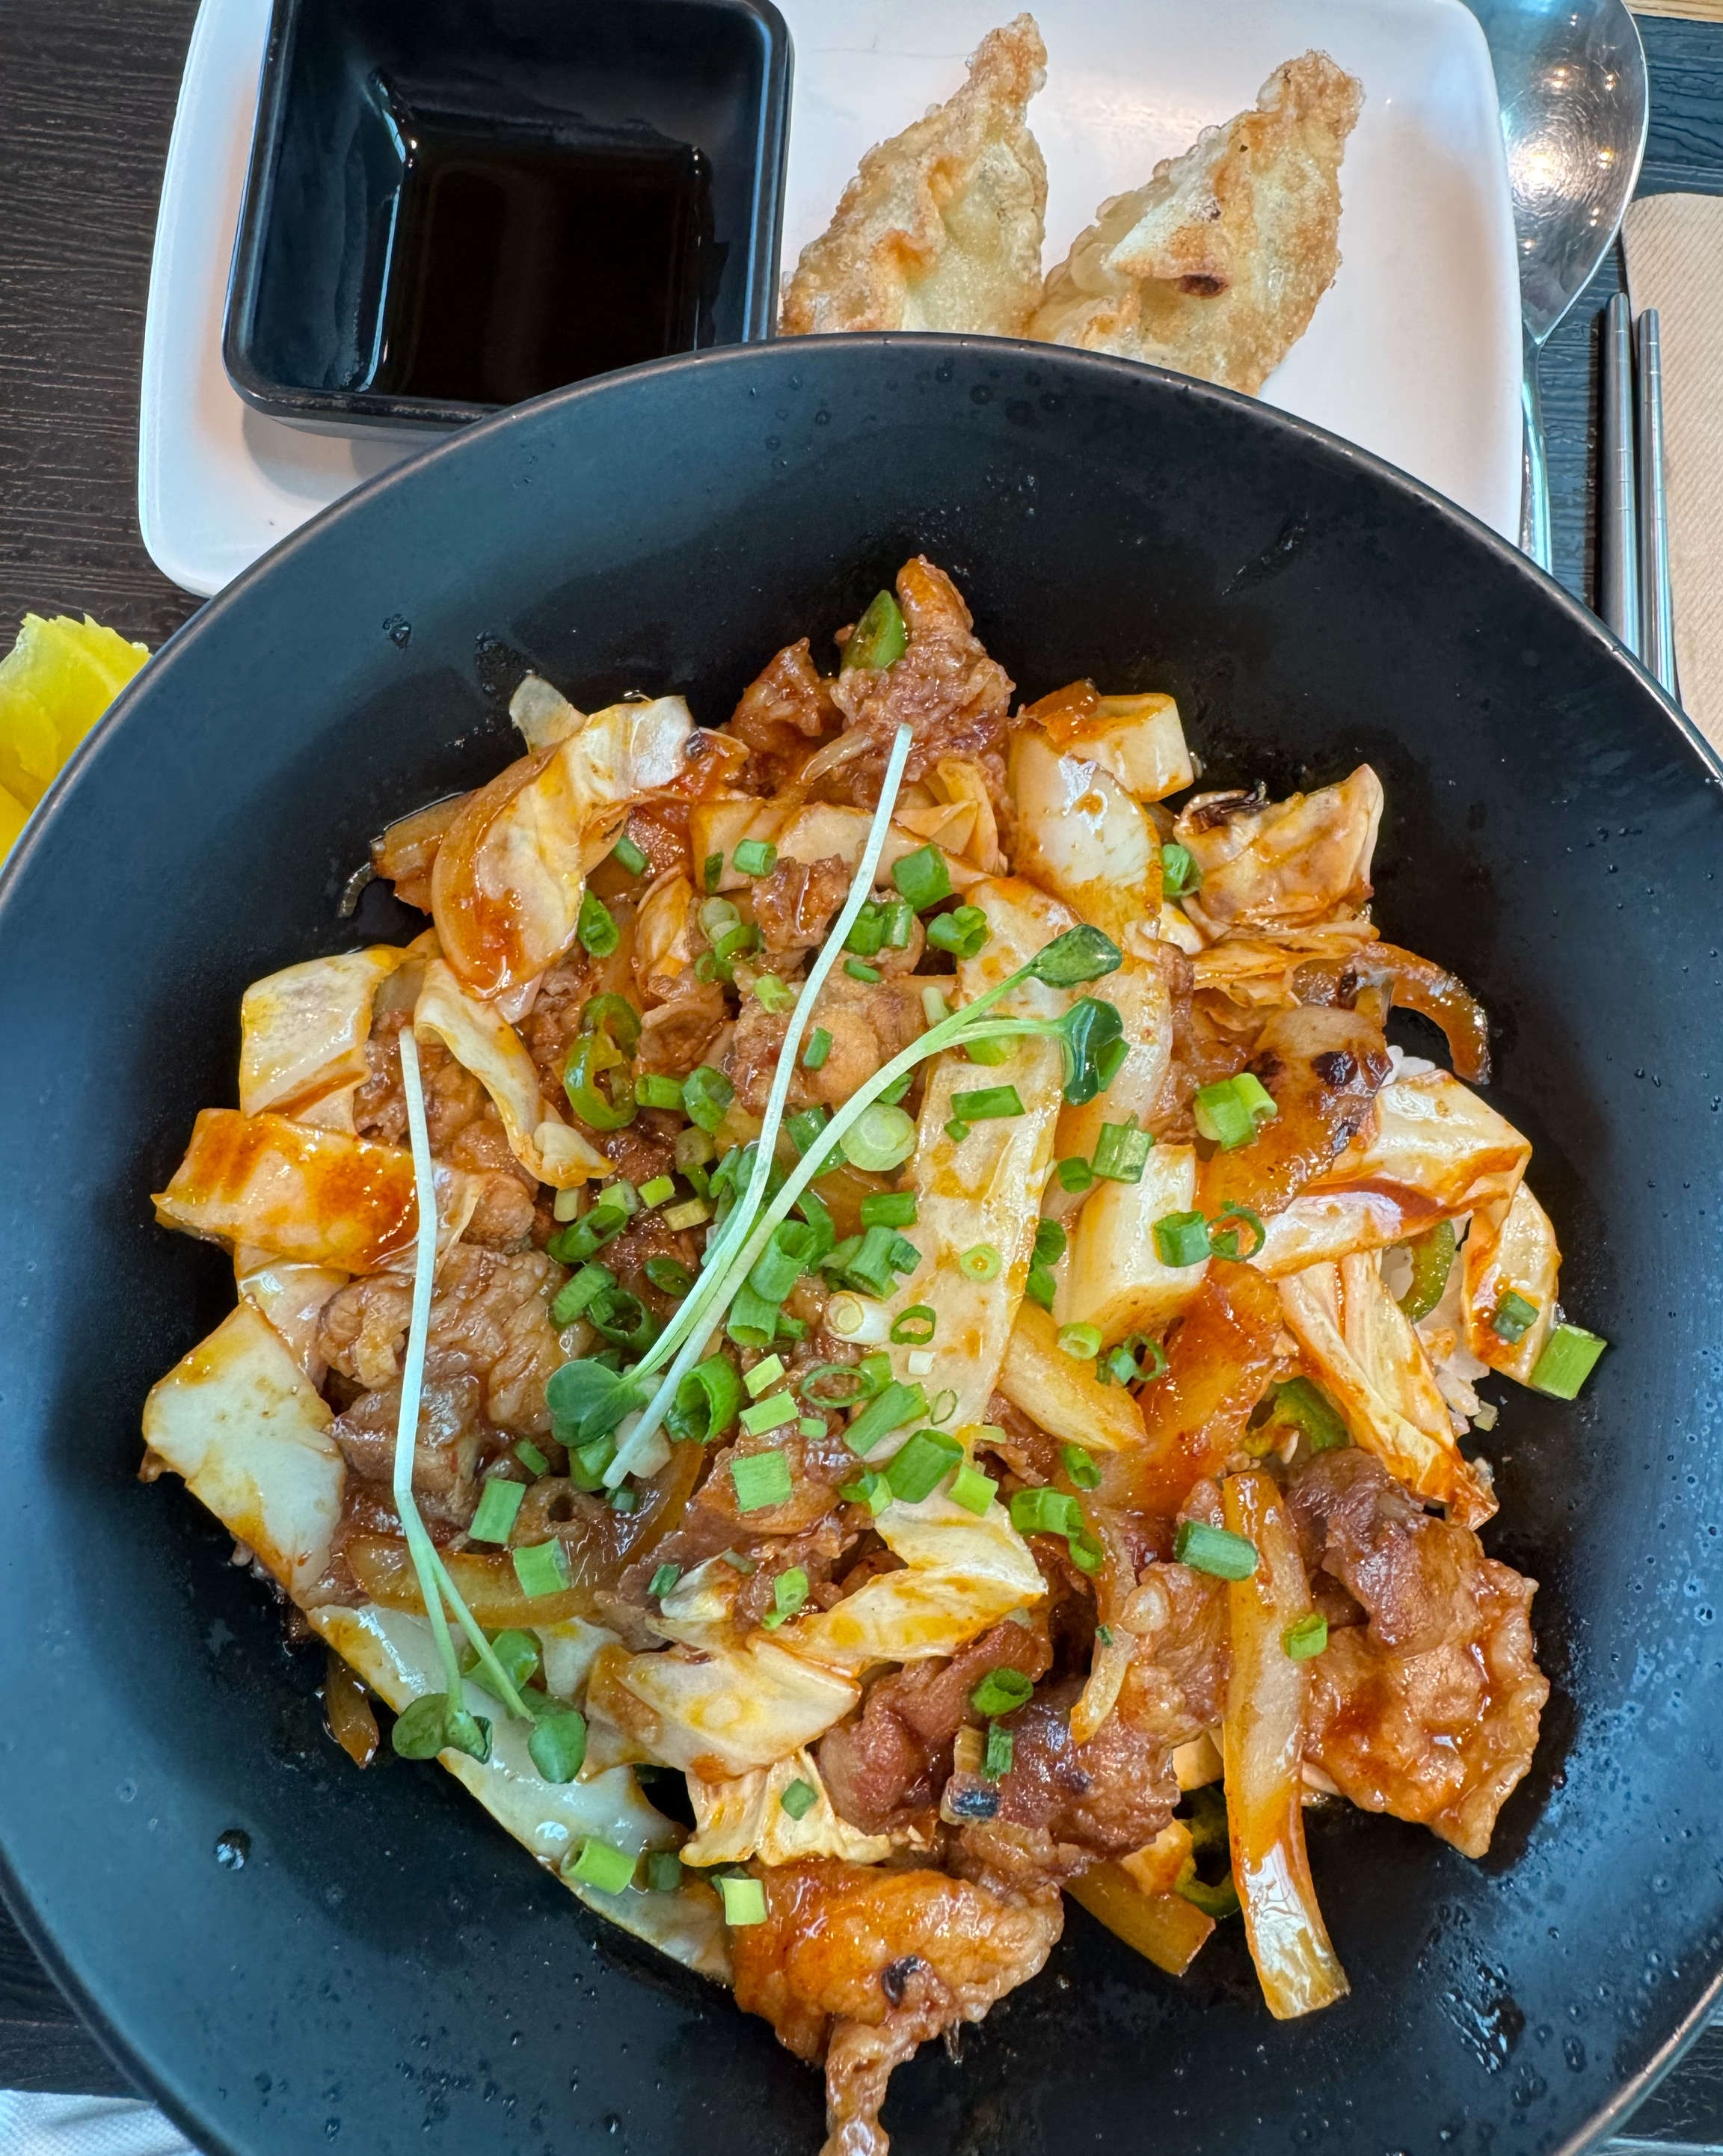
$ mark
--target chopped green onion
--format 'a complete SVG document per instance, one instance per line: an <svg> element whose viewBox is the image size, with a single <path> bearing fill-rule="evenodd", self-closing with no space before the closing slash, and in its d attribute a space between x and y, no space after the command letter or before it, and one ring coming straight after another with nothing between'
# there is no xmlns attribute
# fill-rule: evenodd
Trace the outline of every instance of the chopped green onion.
<svg viewBox="0 0 1723 2156"><path fill-rule="evenodd" d="M1406 1294L1399 1299L1399 1306L1410 1322L1417 1323L1434 1311L1444 1296L1457 1251L1457 1234L1452 1220L1443 1220L1404 1245L1412 1260L1412 1280Z"/></svg>
<svg viewBox="0 0 1723 2156"><path fill-rule="evenodd" d="M1007 1086L954 1092L951 1103L956 1118L971 1124L984 1120L1018 1117L1026 1112L1015 1086Z"/></svg>
<svg viewBox="0 0 1723 2156"><path fill-rule="evenodd" d="M482 1483L479 1503L469 1533L473 1539L506 1545L525 1493L526 1485L509 1480L494 1477Z"/></svg>
<svg viewBox="0 0 1723 2156"><path fill-rule="evenodd" d="M1079 1361L1092 1361L1099 1355L1103 1339L1099 1328L1091 1324L1079 1322L1068 1324L1060 1327L1058 1335L1058 1346L1066 1354Z"/></svg>
<svg viewBox="0 0 1723 2156"><path fill-rule="evenodd" d="M716 1157L716 1146L711 1135L697 1127L688 1127L677 1132L674 1141L674 1160L677 1171L690 1179L703 1197L708 1190L707 1168ZM674 1088L676 1107L681 1105L681 1082L672 1080L666 1081Z"/></svg>
<svg viewBox="0 0 1723 2156"><path fill-rule="evenodd" d="M1295 1661L1310 1659L1325 1651L1328 1640L1328 1626L1326 1616L1318 1612L1310 1612L1296 1620L1283 1632L1283 1646L1287 1656Z"/></svg>
<svg viewBox="0 0 1723 2156"><path fill-rule="evenodd" d="M944 994L937 987L928 985L921 989L921 999L926 1023L930 1029L943 1022L951 1015Z"/></svg>
<svg viewBox="0 0 1723 2156"><path fill-rule="evenodd" d="M1209 1229L1208 1245L1211 1253L1218 1258L1233 1261L1249 1261L1259 1255L1267 1243L1266 1227L1260 1215L1249 1207L1229 1201L1223 1205L1219 1214ZM1251 1249L1241 1254L1238 1228L1223 1229L1219 1223L1230 1215L1251 1230L1254 1238Z"/></svg>
<svg viewBox="0 0 1723 2156"><path fill-rule="evenodd" d="M902 613L892 593L882 589L869 603L859 619L844 648L840 663L840 672L859 667L882 671L895 662L907 647L908 635Z"/></svg>
<svg viewBox="0 0 1723 2156"><path fill-rule="evenodd" d="M615 1456L616 1445L613 1435L607 1433L572 1450L570 1455L570 1478L576 1487L585 1491L592 1491L600 1487L606 1471Z"/></svg>
<svg viewBox="0 0 1723 2156"><path fill-rule="evenodd" d="M645 1886L647 1891L655 1892L676 1892L681 1886L683 1868L679 1857L674 1851L654 1851L647 1853L644 1866Z"/></svg>
<svg viewBox="0 0 1723 2156"><path fill-rule="evenodd" d="M892 881L900 894L919 913L952 896L952 887L945 857L936 845L929 844L899 860L891 869Z"/></svg>
<svg viewBox="0 0 1723 2156"><path fill-rule="evenodd" d="M1136 1127L1134 1117L1121 1125L1103 1124L1091 1163L1092 1177L1126 1183L1139 1183L1155 1140L1150 1132Z"/></svg>
<svg viewBox="0 0 1723 2156"><path fill-rule="evenodd" d="M1093 1490L1099 1487L1102 1480L1102 1472L1100 1464L1079 1445L1068 1442L1061 1447L1061 1455L1068 1477L1079 1489Z"/></svg>
<svg viewBox="0 0 1723 2156"><path fill-rule="evenodd" d="M904 949L909 945L915 916L913 910L906 901L899 899L884 902L879 908L885 948Z"/></svg>
<svg viewBox="0 0 1723 2156"><path fill-rule="evenodd" d="M991 1780L1001 1779L1012 1770L1014 1742L1013 1733L995 1721L989 1723L982 1769L985 1777Z"/></svg>
<svg viewBox="0 0 1723 2156"><path fill-rule="evenodd" d="M1196 1129L1201 1137L1219 1145L1223 1150L1232 1150L1253 1142L1259 1134L1255 1119L1237 1095L1231 1079L1199 1087L1193 1098L1192 1111Z"/></svg>
<svg viewBox="0 0 1723 2156"><path fill-rule="evenodd" d="M810 1416L800 1416L797 1422L798 1431L806 1440L817 1440L823 1438L828 1433L828 1427L823 1418Z"/></svg>
<svg viewBox="0 0 1723 2156"><path fill-rule="evenodd" d="M879 971L859 958L852 957L845 961L844 970L849 977L863 983L876 983L883 978Z"/></svg>
<svg viewBox="0 0 1723 2156"><path fill-rule="evenodd" d="M910 1090L913 1081L913 1073L906 1073L882 1091L877 1097L879 1103L887 1106L895 1106L901 1102Z"/></svg>
<svg viewBox="0 0 1723 2156"><path fill-rule="evenodd" d="M592 1836L584 1840L577 1852L564 1861L562 1869L565 1879L586 1884L607 1893L616 1894L625 1891L633 1882L637 1860L634 1856Z"/></svg>
<svg viewBox="0 0 1723 2156"><path fill-rule="evenodd" d="M609 910L589 889L583 893L577 921L577 937L590 954L601 957L613 955L618 947L621 934Z"/></svg>
<svg viewBox="0 0 1723 2156"><path fill-rule="evenodd" d="M1057 1291L1056 1276L1045 1267L1031 1265L1025 1283L1025 1292L1028 1298L1049 1312L1052 1310Z"/></svg>
<svg viewBox="0 0 1723 2156"><path fill-rule="evenodd" d="M587 1727L584 1716L572 1707L562 1712L541 1715L528 1738L529 1757L544 1779L553 1785L572 1782L584 1762L587 1740Z"/></svg>
<svg viewBox="0 0 1723 2156"><path fill-rule="evenodd" d="M679 1232L702 1225L711 1219L710 1209L700 1199L690 1199L666 1209L662 1217L668 1226Z"/></svg>
<svg viewBox="0 0 1723 2156"><path fill-rule="evenodd" d="M1115 1636L1111 1627L1105 1623L1097 1626L1095 1637L1101 1645L1110 1647L1114 1643Z"/></svg>
<svg viewBox="0 0 1723 2156"><path fill-rule="evenodd" d="M648 1281L662 1292L675 1296L685 1295L694 1285L694 1275L677 1260L664 1256L653 1256L645 1261L643 1270Z"/></svg>
<svg viewBox="0 0 1723 2156"><path fill-rule="evenodd" d="M723 1355L714 1355L700 1363L681 1379L668 1421L674 1436L705 1443L722 1436L735 1419L741 1400L741 1387L734 1366Z"/></svg>
<svg viewBox="0 0 1723 2156"><path fill-rule="evenodd" d="M566 1552L560 1540L554 1539L541 1544L514 1548L510 1554L521 1592L531 1599L559 1594L567 1589L571 1576Z"/></svg>
<svg viewBox="0 0 1723 2156"><path fill-rule="evenodd" d="M890 1337L894 1344L926 1347L935 1337L937 1323L936 1313L931 1306L921 1304L907 1308L891 1324Z"/></svg>
<svg viewBox="0 0 1723 2156"><path fill-rule="evenodd" d="M803 1398L818 1407L843 1408L870 1396L861 1370L844 1364L828 1363L818 1365L803 1373L797 1383ZM855 1389L838 1396L819 1389L825 1380L834 1377L853 1382Z"/></svg>
<svg viewBox="0 0 1723 2156"><path fill-rule="evenodd" d="M956 1503L979 1517L987 1514L997 1492L998 1484L970 1461L966 1461L958 1470L951 1486L950 1495Z"/></svg>
<svg viewBox="0 0 1723 2156"><path fill-rule="evenodd" d="M982 1243L970 1247L961 1253L957 1260L958 1267L969 1279L982 1283L990 1282L998 1277L1003 1268L1003 1259L997 1249L991 1244Z"/></svg>
<svg viewBox="0 0 1723 2156"><path fill-rule="evenodd" d="M652 1178L641 1187L639 1193L641 1205L649 1209L655 1209L669 1200L674 1194L674 1182L673 1177L661 1174Z"/></svg>
<svg viewBox="0 0 1723 2156"><path fill-rule="evenodd" d="M618 1284L616 1276L603 1265L590 1263L582 1265L557 1291L550 1306L551 1322L560 1330L572 1324L600 1294L614 1289ZM551 1238L552 1245L563 1240L562 1236Z"/></svg>
<svg viewBox="0 0 1723 2156"><path fill-rule="evenodd" d="M714 897L707 900L700 906L698 917L702 932L715 947L720 938L741 925L741 916L734 903L726 898Z"/></svg>
<svg viewBox="0 0 1723 2156"><path fill-rule="evenodd" d="M1206 1260L1210 1255L1208 1224L1200 1211L1172 1213L1161 1217L1153 1224L1153 1235L1156 1252L1161 1263L1169 1267L1189 1266Z"/></svg>
<svg viewBox="0 0 1723 2156"><path fill-rule="evenodd" d="M785 1366L780 1356L772 1354L752 1368L745 1376L744 1382L751 1399L757 1399L761 1394L785 1374Z"/></svg>
<svg viewBox="0 0 1723 2156"><path fill-rule="evenodd" d="M674 1563L667 1562L656 1568L649 1584L649 1593L652 1598L660 1599L673 1590L680 1577L680 1568Z"/></svg>
<svg viewBox="0 0 1723 2156"><path fill-rule="evenodd" d="M882 1173L900 1165L915 1148L915 1126L912 1118L900 1108L885 1106L876 1101L863 1112L844 1139L844 1152L852 1164L868 1172Z"/></svg>
<svg viewBox="0 0 1723 2156"><path fill-rule="evenodd" d="M1551 1396L1566 1400L1574 1399L1608 1343L1602 1337L1565 1322L1553 1329L1543 1348L1531 1374L1531 1386Z"/></svg>
<svg viewBox="0 0 1723 2156"><path fill-rule="evenodd" d="M1104 1552L1095 1537L1085 1531L1069 1536L1068 1546L1071 1560L1084 1572L1092 1575L1099 1571L1104 1561Z"/></svg>
<svg viewBox="0 0 1723 2156"><path fill-rule="evenodd" d="M792 1009L796 1000L796 991L776 975L767 973L756 976L752 983L752 991L756 1000L771 1014L779 1014Z"/></svg>
<svg viewBox="0 0 1723 2156"><path fill-rule="evenodd" d="M1069 1537L1084 1532L1084 1519L1079 1503L1073 1496L1046 1487L1018 1490L1011 1498L1009 1510L1012 1525L1022 1534L1048 1532Z"/></svg>
<svg viewBox="0 0 1723 2156"><path fill-rule="evenodd" d="M1068 1193L1075 1194L1086 1191L1095 1181L1095 1173L1088 1161L1078 1155L1062 1158L1057 1164L1056 1172L1061 1187Z"/></svg>
<svg viewBox="0 0 1723 2156"><path fill-rule="evenodd" d="M986 914L980 907L963 904L947 914L936 916L926 924L927 942L935 947L946 951L960 961L975 958L991 940L992 932Z"/></svg>
<svg viewBox="0 0 1723 2156"><path fill-rule="evenodd" d="M721 851L707 856L704 863L702 878L704 887L709 893L716 893L722 878L725 856Z"/></svg>
<svg viewBox="0 0 1723 2156"><path fill-rule="evenodd" d="M682 1104L690 1120L709 1132L717 1131L736 1093L730 1079L710 1065L703 1065L696 1068L685 1081L682 1089Z"/></svg>
<svg viewBox="0 0 1723 2156"><path fill-rule="evenodd" d="M787 1502L792 1493L793 1481L787 1458L782 1451L775 1449L756 1454L737 1456L729 1463L738 1510L746 1512L772 1507Z"/></svg>
<svg viewBox="0 0 1723 2156"><path fill-rule="evenodd" d="M636 1489L624 1486L618 1487L611 1491L607 1501L611 1510L620 1514L631 1514L638 1509L639 1494Z"/></svg>
<svg viewBox="0 0 1723 2156"><path fill-rule="evenodd" d="M988 1671L969 1693L970 1707L986 1719L1011 1713L1026 1704L1033 1694L1033 1681L1008 1664Z"/></svg>
<svg viewBox="0 0 1723 2156"><path fill-rule="evenodd" d="M549 1471L549 1461L546 1455L530 1439L521 1439L513 1448L514 1456L536 1476L541 1476Z"/></svg>
<svg viewBox="0 0 1723 2156"><path fill-rule="evenodd" d="M1202 888L1203 873L1193 855L1182 844L1168 843L1161 847L1162 890L1165 898L1177 901L1195 894Z"/></svg>
<svg viewBox="0 0 1723 2156"><path fill-rule="evenodd" d="M818 1793L812 1784L798 1778L788 1784L781 1795L780 1806L792 1819L800 1821L818 1801Z"/></svg>
<svg viewBox="0 0 1723 2156"><path fill-rule="evenodd" d="M904 1503L916 1503L927 1497L951 1471L963 1460L963 1450L957 1440L936 1430L924 1429L912 1435L884 1470L893 1496Z"/></svg>
<svg viewBox="0 0 1723 2156"><path fill-rule="evenodd" d="M978 1065L997 1066L1009 1060L1017 1051L1020 1040L1019 1037L979 1037L965 1043L965 1051L970 1061Z"/></svg>
<svg viewBox="0 0 1723 2156"><path fill-rule="evenodd" d="M625 834L618 839L612 850L613 857L629 874L637 876L643 873L649 865L648 855Z"/></svg>
<svg viewBox="0 0 1723 2156"><path fill-rule="evenodd" d="M874 1517L877 1517L883 1512L891 1498L890 1488L885 1475L868 1469L854 1481L840 1486L838 1494L849 1502L864 1505Z"/></svg>
<svg viewBox="0 0 1723 2156"><path fill-rule="evenodd" d="M797 1418L794 1396L787 1391L769 1395L741 1409L739 1419L743 1429L754 1437L765 1435Z"/></svg>
<svg viewBox="0 0 1723 2156"><path fill-rule="evenodd" d="M1508 1345L1519 1344L1538 1317L1538 1306L1511 1289L1507 1289L1500 1295L1490 1322L1492 1331Z"/></svg>
<svg viewBox="0 0 1723 2156"><path fill-rule="evenodd" d="M733 1928L765 1922L767 1917L766 1897L762 1881L751 1876L722 1874L715 1879L722 1898L725 1922Z"/></svg>
<svg viewBox="0 0 1723 2156"><path fill-rule="evenodd" d="M917 1219L917 1198L914 1192L903 1191L874 1194L864 1198L860 1203L859 1215L864 1228L878 1225L900 1228L915 1225Z"/></svg>
<svg viewBox="0 0 1723 2156"><path fill-rule="evenodd" d="M885 923L880 909L871 900L862 907L845 940L844 950L864 959L873 957L881 947L885 937Z"/></svg>
<svg viewBox="0 0 1723 2156"><path fill-rule="evenodd" d="M1176 1561L1211 1575L1230 1580L1250 1578L1257 1569L1259 1557L1254 1545L1246 1538L1202 1522L1187 1519L1180 1522L1175 1532L1174 1553Z"/></svg>
<svg viewBox="0 0 1723 2156"><path fill-rule="evenodd" d="M819 1239L813 1227L798 1221L784 1221L777 1226L759 1255L748 1276L748 1285L765 1301L775 1305L782 1302L813 1261Z"/></svg>
<svg viewBox="0 0 1723 2156"><path fill-rule="evenodd" d="M763 1622L767 1628L776 1629L797 1613L807 1601L810 1584L807 1572L802 1567L792 1567L778 1574L773 1583L773 1609L764 1616Z"/></svg>
<svg viewBox="0 0 1723 2156"><path fill-rule="evenodd" d="M1062 1258L1068 1247L1067 1231L1059 1222L1044 1219L1038 1224L1034 1238L1032 1263L1044 1267L1050 1267Z"/></svg>
<svg viewBox="0 0 1723 2156"><path fill-rule="evenodd" d="M619 1289L606 1291L592 1301L587 1313L587 1320L604 1338L639 1353L649 1347L663 1328L660 1322L632 1291Z"/></svg>
<svg viewBox="0 0 1723 2156"><path fill-rule="evenodd" d="M843 1432L846 1444L859 1455L864 1455L885 1436L926 1414L927 1404L923 1389L918 1383L904 1383L895 1380L888 1383Z"/></svg>
<svg viewBox="0 0 1723 2156"><path fill-rule="evenodd" d="M970 1125L961 1119L954 1116L943 1126L946 1135L955 1143L961 1143L970 1133Z"/></svg>
<svg viewBox="0 0 1723 2156"><path fill-rule="evenodd" d="M733 850L732 863L738 872L751 878L769 876L777 866L777 850L771 842L747 839L739 843Z"/></svg>

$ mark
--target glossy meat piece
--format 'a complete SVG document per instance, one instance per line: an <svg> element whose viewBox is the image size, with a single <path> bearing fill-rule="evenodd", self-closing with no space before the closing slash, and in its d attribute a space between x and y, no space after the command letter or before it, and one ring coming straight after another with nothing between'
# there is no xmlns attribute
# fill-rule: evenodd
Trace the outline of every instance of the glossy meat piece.
<svg viewBox="0 0 1723 2156"><path fill-rule="evenodd" d="M1126 1606L1118 1629L1135 1639L1131 1659L1120 1685L1115 1712L1118 1718L1143 1736L1154 1738L1172 1750L1218 1723L1225 1704L1229 1662L1225 1582L1175 1562L1147 1565Z"/></svg>
<svg viewBox="0 0 1723 2156"><path fill-rule="evenodd" d="M895 1870L817 1859L763 1870L767 1920L731 1933L736 2003L769 2020L785 2046L813 2061L826 2057L828 2136L822 2156L885 2156L890 2143L878 2119L891 2069L930 2037L961 2023L980 2021L995 2000L1038 1974L1062 1929L1062 1905L1057 1893L1008 1897L972 1881L926 1870Z"/></svg>
<svg viewBox="0 0 1723 2156"><path fill-rule="evenodd" d="M730 732L746 745L750 755L740 782L745 791L767 797L779 791L795 774L822 737L835 731L842 721L832 699L830 682L823 679L812 662L809 639L805 637L779 651L744 692L730 722Z"/></svg>
<svg viewBox="0 0 1723 2156"><path fill-rule="evenodd" d="M881 1833L910 1824L935 1806L951 1767L953 1741L959 1728L979 1719L970 1705L970 1694L989 1671L1007 1666L1033 1680L1044 1674L1052 1656L1045 1625L1024 1626L1008 1619L979 1636L948 1661L914 1665L881 1678L869 1691L860 1717L828 1732L817 1750L822 1777L839 1814L869 1832Z"/></svg>
<svg viewBox="0 0 1723 2156"><path fill-rule="evenodd" d="M1245 1205L1266 1218L1284 1209L1306 1184L1326 1172L1370 1122L1375 1096L1389 1078L1392 1067L1380 1027L1361 1014L1316 1006L1275 1012L1263 1028L1250 1067L1275 1101L1277 1113L1261 1125L1254 1141L1229 1151L1217 1151L1199 1169L1197 1206L1213 1219L1228 1202Z"/></svg>
<svg viewBox="0 0 1723 2156"><path fill-rule="evenodd" d="M792 1111L815 1103L835 1106L847 1100L886 1063L926 1029L918 988L909 981L885 979L876 983L854 982L838 970L828 978L816 1003L808 1038L815 1027L823 1028L832 1038L826 1058L817 1070L797 1062L787 1101ZM751 996L742 1004L723 1066L735 1085L740 1106L755 1116L763 1111L788 1024L788 1013L771 1014Z"/></svg>
<svg viewBox="0 0 1723 2156"><path fill-rule="evenodd" d="M424 1389L414 1450L413 1486L425 1515L464 1527L470 1523L477 1502L476 1474L483 1440L491 1435L482 1418L483 1387L479 1378L467 1374L428 1383ZM330 1432L355 1475L386 1488L392 1481L400 1402L399 1387L392 1383L363 1395L331 1424Z"/></svg>
<svg viewBox="0 0 1723 2156"><path fill-rule="evenodd" d="M1333 1630L1326 1652L1313 1660L1306 1753L1354 1803L1425 1825L1471 1856L1485 1854L1500 1807L1530 1766L1548 1684L1537 1667L1528 1613L1536 1584L1485 1555L1471 1530L1422 1512L1377 1460L1353 1448L1321 1455L1290 1484L1289 1498L1309 1560L1341 1583L1361 1606L1369 1622Z"/></svg>
<svg viewBox="0 0 1723 2156"><path fill-rule="evenodd" d="M827 797L871 809L877 803L885 764L899 723L909 723L915 735L905 778L916 781L944 758L967 757L981 765L997 810L1005 801L1003 753L1013 682L973 634L972 618L951 578L921 555L898 572L897 595L909 633L908 648L894 665L882 671L858 667L839 675L832 692L846 720L846 732L862 736L866 744L831 770L820 783Z"/></svg>
<svg viewBox="0 0 1723 2156"><path fill-rule="evenodd" d="M808 865L786 858L778 861L770 875L755 884L752 893L754 911L767 953L775 955L810 949L823 942L833 917L849 894L853 872L840 855L829 855Z"/></svg>

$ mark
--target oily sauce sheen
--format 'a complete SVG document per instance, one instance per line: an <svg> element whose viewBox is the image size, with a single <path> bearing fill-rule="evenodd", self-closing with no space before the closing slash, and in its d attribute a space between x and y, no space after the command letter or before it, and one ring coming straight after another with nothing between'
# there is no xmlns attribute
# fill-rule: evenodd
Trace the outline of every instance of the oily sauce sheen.
<svg viewBox="0 0 1723 2156"><path fill-rule="evenodd" d="M642 130L638 142L566 143L464 127L444 129L416 118L408 148L398 234L389 265L383 351L372 387L397 395L485 405L512 404L573 381L693 347L697 341L703 234L708 222L709 167L697 148Z"/></svg>

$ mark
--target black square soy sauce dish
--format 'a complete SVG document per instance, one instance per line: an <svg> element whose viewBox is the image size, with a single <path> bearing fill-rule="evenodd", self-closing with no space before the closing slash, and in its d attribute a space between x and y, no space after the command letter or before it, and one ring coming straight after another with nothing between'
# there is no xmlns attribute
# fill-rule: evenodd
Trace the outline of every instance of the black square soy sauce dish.
<svg viewBox="0 0 1723 2156"><path fill-rule="evenodd" d="M223 361L240 396L270 416L314 424L451 426L573 381L672 353L765 338L773 330L792 59L789 33L767 0L275 0L227 308Z"/></svg>

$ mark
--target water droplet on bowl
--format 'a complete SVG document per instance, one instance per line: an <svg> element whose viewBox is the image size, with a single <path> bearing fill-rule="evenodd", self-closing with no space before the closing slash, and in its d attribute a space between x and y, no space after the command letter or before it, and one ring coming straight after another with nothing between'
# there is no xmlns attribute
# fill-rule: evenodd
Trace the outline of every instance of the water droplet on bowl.
<svg viewBox="0 0 1723 2156"><path fill-rule="evenodd" d="M405 649L410 642L412 629L410 623L403 616L397 614L387 618L382 624L385 632L397 649Z"/></svg>
<svg viewBox="0 0 1723 2156"><path fill-rule="evenodd" d="M250 1838L243 1830L229 1829L218 1835L214 1845L216 1861L223 1868L236 1871L243 1868L249 1855Z"/></svg>

